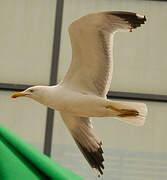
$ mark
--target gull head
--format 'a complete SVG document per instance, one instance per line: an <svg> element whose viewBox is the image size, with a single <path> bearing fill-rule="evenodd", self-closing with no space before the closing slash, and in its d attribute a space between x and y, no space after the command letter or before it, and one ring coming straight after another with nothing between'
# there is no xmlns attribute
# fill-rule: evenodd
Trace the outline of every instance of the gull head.
<svg viewBox="0 0 167 180"><path fill-rule="evenodd" d="M55 91L56 89L55 87L57 86L35 86L28 88L25 90L21 92L16 92L10 96L12 97L10 98L26 97L30 98L40 103L49 107L50 107L50 104L55 104L56 95ZM55 98L52 97L54 96Z"/></svg>
<svg viewBox="0 0 167 180"><path fill-rule="evenodd" d="M35 86L28 88L25 90L21 92L15 92L15 93L11 95L11 98L23 97L27 97L35 99L38 99L43 93L42 94L44 87L42 86Z"/></svg>

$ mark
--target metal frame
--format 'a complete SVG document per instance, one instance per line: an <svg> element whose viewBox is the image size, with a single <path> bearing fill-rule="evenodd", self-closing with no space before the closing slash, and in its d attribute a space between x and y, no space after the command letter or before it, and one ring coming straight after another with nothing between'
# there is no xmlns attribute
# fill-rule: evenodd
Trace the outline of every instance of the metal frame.
<svg viewBox="0 0 167 180"><path fill-rule="evenodd" d="M53 85L57 83L57 79L58 63L59 56L60 44L61 30L62 24L63 10L64 0L57 0L56 11L55 20L54 33L54 37L52 53L52 62L50 80L50 85ZM52 140L54 117L54 110L53 110L49 108L47 110L46 130L45 131L44 151L44 154L51 156L51 150Z"/></svg>
<svg viewBox="0 0 167 180"><path fill-rule="evenodd" d="M54 38L52 54L52 62L50 78L50 85L53 85L57 83L58 64L59 56L60 44L61 30L62 22L63 10L64 0L57 0L56 10L55 21L54 34ZM149 101L162 102L167 102L167 95L147 94L140 93L122 92L115 91L111 91L107 94L108 98L117 99L122 99L141 100ZM44 150L44 154L50 156L51 154L52 137L54 118L54 111L48 108L47 110L46 125L45 133ZM0 90L7 91L21 91L33 85L17 84L4 83L0 83Z"/></svg>
<svg viewBox="0 0 167 180"><path fill-rule="evenodd" d="M124 99L139 100L149 101L160 102L167 102L167 95L151 94L139 93L125 92L113 91L109 91L107 95L108 98L111 99L115 98L116 99Z"/></svg>
<svg viewBox="0 0 167 180"><path fill-rule="evenodd" d="M31 85L16 84L4 83L0 83L0 90L15 91L21 91L27 89L29 87L31 87Z"/></svg>

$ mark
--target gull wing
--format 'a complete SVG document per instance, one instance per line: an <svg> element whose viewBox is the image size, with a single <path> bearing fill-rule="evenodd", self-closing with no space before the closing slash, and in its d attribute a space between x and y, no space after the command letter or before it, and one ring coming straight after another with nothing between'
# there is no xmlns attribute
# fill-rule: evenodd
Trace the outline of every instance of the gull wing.
<svg viewBox="0 0 167 180"><path fill-rule="evenodd" d="M67 86L77 90L84 93L90 93L95 94L99 96L105 97L109 89L111 81L112 75L112 56L113 38L114 32L121 30L126 30L131 31L136 28L142 25L146 20L145 16L134 13L114 11L115 12L103 12L92 14L86 15L75 21L70 25L69 30L72 48L72 62L63 82L62 83Z"/></svg>
<svg viewBox="0 0 167 180"><path fill-rule="evenodd" d="M74 139L78 147L94 171L98 173L98 176L102 175L103 173L102 169L104 169L103 162L104 160L102 155L103 153L103 151L101 147L102 143L94 134L93 131L93 129L90 118L84 117L76 117L68 113L61 112L61 115L72 136Z"/></svg>

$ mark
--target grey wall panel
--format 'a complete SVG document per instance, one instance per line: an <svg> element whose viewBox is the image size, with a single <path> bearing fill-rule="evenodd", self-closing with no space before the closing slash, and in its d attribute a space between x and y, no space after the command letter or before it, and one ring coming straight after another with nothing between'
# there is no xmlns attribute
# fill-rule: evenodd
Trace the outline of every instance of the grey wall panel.
<svg viewBox="0 0 167 180"><path fill-rule="evenodd" d="M56 0L50 0L46 1L36 0L37 1L29 0L30 1L22 0L23 1L17 0L2 0L0 3L0 22L1 26L0 31L0 82L3 83L33 84L49 84L50 69L51 63L52 49L53 43L54 23L56 4Z"/></svg>
<svg viewBox="0 0 167 180"><path fill-rule="evenodd" d="M10 98L12 92L4 91L0 91L0 125L3 125L14 133L21 138L35 147L42 152L44 144L45 122L46 124L46 107L45 107L34 101L28 98L22 98L14 99Z"/></svg>

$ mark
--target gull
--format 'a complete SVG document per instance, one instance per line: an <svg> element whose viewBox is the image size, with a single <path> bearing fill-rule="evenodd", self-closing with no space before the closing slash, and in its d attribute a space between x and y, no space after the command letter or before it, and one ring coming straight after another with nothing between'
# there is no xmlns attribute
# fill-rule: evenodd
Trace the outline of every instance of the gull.
<svg viewBox="0 0 167 180"><path fill-rule="evenodd" d="M112 51L113 47L113 37L115 32L122 31L129 31L129 32L145 23L146 17L137 13L118 11L110 11L108 12L99 12L86 15L74 21L69 27L69 31L72 48L72 61L68 71L65 76L64 80L58 84L53 86L33 86L21 92L17 92L12 95L12 98L21 97L25 96L33 99L46 106L55 110L59 111L65 124L73 137L78 147L93 170L97 173L98 177L102 176L104 167L103 163L104 159L103 157L102 142L94 133L92 123L90 117L112 117L127 123L137 126L141 126L144 124L147 113L147 108L144 103L120 101L115 101L107 99L107 93L109 90L112 76L113 66L112 59L113 55Z"/></svg>

